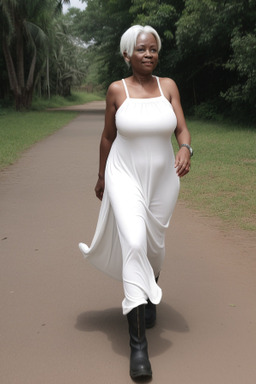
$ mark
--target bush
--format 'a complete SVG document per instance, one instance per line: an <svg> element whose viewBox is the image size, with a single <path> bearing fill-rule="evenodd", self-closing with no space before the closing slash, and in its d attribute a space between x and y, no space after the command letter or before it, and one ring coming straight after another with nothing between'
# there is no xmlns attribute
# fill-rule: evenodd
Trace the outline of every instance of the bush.
<svg viewBox="0 0 256 384"><path fill-rule="evenodd" d="M215 103L213 101L212 103L208 102L204 102L200 104L195 106L194 105L194 109L193 113L195 118L198 119L208 120L217 121L221 120L221 116L218 114L218 110Z"/></svg>

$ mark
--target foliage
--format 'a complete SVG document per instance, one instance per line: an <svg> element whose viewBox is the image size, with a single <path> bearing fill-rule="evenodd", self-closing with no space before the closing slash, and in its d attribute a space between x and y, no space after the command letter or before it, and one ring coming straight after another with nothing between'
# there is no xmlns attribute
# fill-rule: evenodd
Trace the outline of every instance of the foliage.
<svg viewBox="0 0 256 384"><path fill-rule="evenodd" d="M249 0L223 0L218 1L210 0L187 0L185 8L182 15L177 24L176 38L179 56L180 68L182 68L187 80L182 84L185 94L192 98L195 105L212 100L220 107L220 99L223 95L222 105L226 110L230 106L224 102L226 101L237 107L236 99L237 91L244 89L243 96L244 103L250 103L250 96L247 90L249 86L243 87L241 83L244 79L248 78L250 91L256 93L255 82L255 73L250 72L245 75L240 65L242 61L246 61L248 57L248 51L255 51L255 39L253 43L255 32L256 2ZM251 37L250 46L239 52L242 42L239 38L240 34L248 37L247 41L242 41L247 44L250 35ZM250 55L250 67L254 57L255 53ZM241 107L238 112L237 109L233 108L233 113L237 112L241 113ZM235 70L238 74L241 80L237 81ZM224 112L221 108L219 112Z"/></svg>
<svg viewBox="0 0 256 384"><path fill-rule="evenodd" d="M34 97L32 103L31 110L34 111L36 110L41 111L46 109L53 108L63 107L75 105L81 105L89 102L101 100L103 99L101 95L79 91L72 90L71 96L67 96L63 97L58 95L55 95L50 98Z"/></svg>
<svg viewBox="0 0 256 384"><path fill-rule="evenodd" d="M50 86L53 93L63 96L71 96L71 86L75 86L81 84L85 74L87 65L86 58L86 49L82 44L72 39L61 17L59 17L54 24L54 33L55 37L50 48L49 62L50 72Z"/></svg>
<svg viewBox="0 0 256 384"><path fill-rule="evenodd" d="M35 69L38 50L44 49L46 41L46 35L42 27L46 25L46 10L45 6L47 1L43 1L35 0L34 2L23 0L18 1L14 0L10 1L6 0L1 0L0 7L1 26L2 24L1 33L2 48L6 64L10 86L14 94L17 109L29 106L31 102L33 90Z"/></svg>
<svg viewBox="0 0 256 384"><path fill-rule="evenodd" d="M85 48L82 44L79 45L77 40L71 38L68 33L68 29L63 21L64 19L61 13L63 2L69 2L69 0L0 0L0 18L1 26L0 35L2 42L0 53L2 52L5 60L0 62L1 76L4 86L1 92L0 97L6 98L13 93L17 110L24 108L30 108L34 89L40 95L55 93L66 96L70 94L71 85L76 85L81 83L86 71Z"/></svg>
<svg viewBox="0 0 256 384"><path fill-rule="evenodd" d="M241 110L241 104L253 120L256 107L256 69L255 65L256 61L256 34L248 33L243 35L236 30L231 40L231 45L233 52L230 59L226 62L226 68L237 73L238 77L236 84L232 85L222 96L227 100L233 104L234 108Z"/></svg>
<svg viewBox="0 0 256 384"><path fill-rule="evenodd" d="M105 89L109 83L122 77L127 71L125 66L120 59L119 47L120 35L132 24L132 18L128 12L132 2L125 0L88 0L86 10L82 12L78 12L74 17L73 21L74 25L73 31L89 45L89 54L92 61L92 66L98 68L98 83L102 85Z"/></svg>
<svg viewBox="0 0 256 384"><path fill-rule="evenodd" d="M133 0L132 2L133 4L130 8L130 12L134 17L134 24L150 25L156 29L161 36L167 39L172 40L174 39L174 23L176 22L178 14L177 10L174 4L178 1L155 1Z"/></svg>
<svg viewBox="0 0 256 384"><path fill-rule="evenodd" d="M215 121L217 120L221 120L221 118L218 114L218 111L216 105L213 101L211 103L210 99L208 102L204 102L198 105L195 105L194 107L193 114L195 118L205 120L211 120Z"/></svg>

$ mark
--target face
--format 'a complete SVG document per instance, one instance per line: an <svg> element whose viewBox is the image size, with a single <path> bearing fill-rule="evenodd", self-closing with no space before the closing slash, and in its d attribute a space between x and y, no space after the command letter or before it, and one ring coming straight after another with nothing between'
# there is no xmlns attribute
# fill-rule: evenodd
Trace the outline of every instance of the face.
<svg viewBox="0 0 256 384"><path fill-rule="evenodd" d="M136 43L133 53L129 60L132 67L133 71L145 73L150 73L156 68L158 61L158 51L157 42L154 36L150 33L141 33L138 37Z"/></svg>

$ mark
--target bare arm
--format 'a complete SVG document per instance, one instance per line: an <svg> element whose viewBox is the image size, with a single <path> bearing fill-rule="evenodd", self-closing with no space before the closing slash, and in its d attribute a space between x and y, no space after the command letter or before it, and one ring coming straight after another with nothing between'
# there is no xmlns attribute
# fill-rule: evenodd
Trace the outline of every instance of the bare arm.
<svg viewBox="0 0 256 384"><path fill-rule="evenodd" d="M187 127L185 119L180 100L180 97L178 89L174 81L170 79L163 79L164 81L163 83L165 92L168 94L170 101L172 105L177 118L177 126L175 132L176 139L177 141L180 148L176 155L175 162L175 166L177 173L179 177L185 176L189 172L190 166L190 154L189 150L185 147L180 147L182 144L186 144L191 145L191 137Z"/></svg>
<svg viewBox="0 0 256 384"><path fill-rule="evenodd" d="M115 87L112 83L109 88L107 94L106 100L105 123L103 132L101 137L100 148L100 154L99 169L98 180L95 187L95 192L97 197L101 200L103 196L105 184L105 169L108 156L113 143L116 137L115 112L116 114L115 93Z"/></svg>

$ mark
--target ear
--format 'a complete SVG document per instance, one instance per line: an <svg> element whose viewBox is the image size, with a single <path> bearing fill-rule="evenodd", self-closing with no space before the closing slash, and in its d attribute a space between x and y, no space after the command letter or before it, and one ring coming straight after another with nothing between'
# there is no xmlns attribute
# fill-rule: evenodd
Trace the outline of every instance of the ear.
<svg viewBox="0 0 256 384"><path fill-rule="evenodd" d="M124 51L123 54L124 59L126 62L126 63L130 64L130 57L128 55L126 51Z"/></svg>

